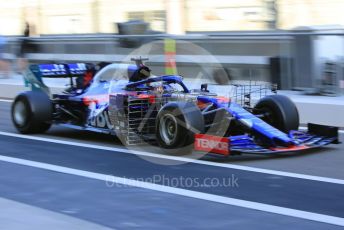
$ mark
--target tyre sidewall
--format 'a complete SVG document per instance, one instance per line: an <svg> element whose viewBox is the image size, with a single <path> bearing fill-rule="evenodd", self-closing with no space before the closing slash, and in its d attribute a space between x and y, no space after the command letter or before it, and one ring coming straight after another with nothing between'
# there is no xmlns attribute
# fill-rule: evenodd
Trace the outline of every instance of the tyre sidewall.
<svg viewBox="0 0 344 230"><path fill-rule="evenodd" d="M179 124L179 122L184 123L185 123L185 118L183 114L181 114L181 110L177 107L176 108L170 107L169 107L159 112L159 113L157 117L157 127L156 129L158 142L160 146L166 149L170 149L177 148L183 145L185 140L182 134L187 132L186 128L183 126ZM177 120L177 132L176 137L173 142L169 145L165 144L165 143L160 135L161 121L160 123L161 119L167 114L170 114L176 118Z"/></svg>
<svg viewBox="0 0 344 230"><path fill-rule="evenodd" d="M28 129L30 128L32 119L32 110L28 100L28 98L23 95L22 95L17 96L17 97L12 105L11 115L12 121L16 128L22 133L28 133ZM22 102L25 108L27 117L26 117L24 125L18 125L14 117L14 111L15 107L18 102Z"/></svg>
<svg viewBox="0 0 344 230"><path fill-rule="evenodd" d="M176 154L181 155L187 154L191 152L193 148L194 138L195 132L192 130L195 129L199 132L204 132L204 123L203 116L198 108L194 103L188 102L180 102L178 103L169 103L164 106L160 111L157 117L156 130L156 136L159 146L168 151L167 152L174 155ZM178 131L177 136L171 144L167 145L162 139L160 135L160 122L162 117L168 113L172 115L183 125L178 124Z"/></svg>
<svg viewBox="0 0 344 230"><path fill-rule="evenodd" d="M288 97L281 95L272 95L264 98L259 101L255 107L255 109L262 110L268 110L268 112L271 112L274 119L274 121L271 125L280 130L287 133L291 130L297 130L299 125L299 116L298 111L295 105ZM265 121L270 123L267 120Z"/></svg>
<svg viewBox="0 0 344 230"><path fill-rule="evenodd" d="M12 105L11 112L12 121L18 131L24 134L35 133L43 132L50 128L52 120L52 104L49 98L45 93L41 92L28 91L20 94L16 97ZM15 106L17 102L21 102L24 104L26 111L26 115L27 115L25 124L21 126L21 125L17 124L14 118L14 112Z"/></svg>

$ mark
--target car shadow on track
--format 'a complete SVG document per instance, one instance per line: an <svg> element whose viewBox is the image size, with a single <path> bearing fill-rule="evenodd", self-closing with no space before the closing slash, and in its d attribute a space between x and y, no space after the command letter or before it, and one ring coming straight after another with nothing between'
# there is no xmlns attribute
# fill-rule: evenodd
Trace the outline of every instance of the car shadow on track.
<svg viewBox="0 0 344 230"><path fill-rule="evenodd" d="M89 131L76 130L60 127L55 127L50 130L44 134L44 136L49 137L60 138L69 139L69 141L82 141L86 143L86 142L90 144L109 144L114 146L117 145L122 145L121 141L115 136L101 133L97 133Z"/></svg>

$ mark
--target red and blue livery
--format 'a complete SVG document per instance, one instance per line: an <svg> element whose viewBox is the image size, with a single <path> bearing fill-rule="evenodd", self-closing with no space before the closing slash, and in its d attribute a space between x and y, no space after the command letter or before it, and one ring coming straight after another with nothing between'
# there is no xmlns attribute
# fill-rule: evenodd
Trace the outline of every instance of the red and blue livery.
<svg viewBox="0 0 344 230"><path fill-rule="evenodd" d="M77 63L71 64L38 64L30 66L25 77L26 84L31 87L31 91L24 92L18 95L12 104L12 120L18 131L25 134L45 132L53 125L61 125L77 129L105 133L117 136L126 145L152 144L160 147L165 151L171 154L178 154L187 153L194 150L226 156L243 153L262 154L269 154L298 151L324 146L333 143L339 143L338 136L338 128L315 124L308 124L308 131L299 131L299 116L296 106L288 97L276 94L261 97L253 107L248 104L241 105L231 98L227 97L222 97L208 91L206 83L200 89L192 90L187 87L181 76L174 75L160 76L153 76L150 69L142 63L141 59L137 59L135 64L102 63L98 64ZM70 84L63 92L53 93L44 83L43 78L70 78ZM245 97L251 98L249 92Z"/></svg>

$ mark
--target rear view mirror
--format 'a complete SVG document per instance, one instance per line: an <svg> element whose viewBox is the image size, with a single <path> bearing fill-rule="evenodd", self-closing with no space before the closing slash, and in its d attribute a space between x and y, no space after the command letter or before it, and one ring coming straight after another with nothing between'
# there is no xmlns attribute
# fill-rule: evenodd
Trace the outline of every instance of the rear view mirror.
<svg viewBox="0 0 344 230"><path fill-rule="evenodd" d="M208 88L208 84L201 84L201 91L204 92L209 92Z"/></svg>

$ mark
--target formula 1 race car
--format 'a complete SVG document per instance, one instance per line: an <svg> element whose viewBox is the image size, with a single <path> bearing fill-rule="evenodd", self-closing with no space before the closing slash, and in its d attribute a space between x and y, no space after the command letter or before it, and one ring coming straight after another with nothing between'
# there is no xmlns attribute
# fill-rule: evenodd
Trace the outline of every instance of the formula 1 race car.
<svg viewBox="0 0 344 230"><path fill-rule="evenodd" d="M12 120L18 131L25 134L46 132L52 124L62 125L67 127L116 135L126 145L135 145L147 143L152 143L159 146L169 153L186 153L193 149L227 156L236 153L246 153L265 154L303 150L323 146L332 143L338 143L338 128L314 124L308 124L308 131L298 131L299 125L299 116L297 108L288 97L276 94L268 95L261 98L252 107L250 101L253 91L243 92L244 103L239 103L232 98L219 96L209 91L207 85L203 84L200 89L192 90L188 89L181 76L172 75L166 76L152 76L150 69L142 63L142 59L134 59L136 64L101 63L97 65L84 63L70 64L48 64L30 65L25 78L26 83L33 89L19 94L15 99L12 106ZM54 95L43 82L43 78L70 78L70 86L63 92Z"/></svg>

